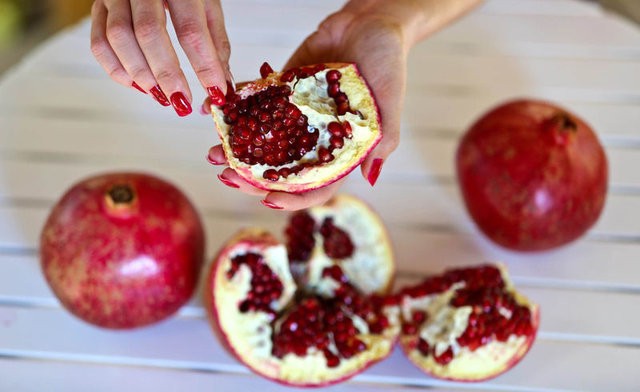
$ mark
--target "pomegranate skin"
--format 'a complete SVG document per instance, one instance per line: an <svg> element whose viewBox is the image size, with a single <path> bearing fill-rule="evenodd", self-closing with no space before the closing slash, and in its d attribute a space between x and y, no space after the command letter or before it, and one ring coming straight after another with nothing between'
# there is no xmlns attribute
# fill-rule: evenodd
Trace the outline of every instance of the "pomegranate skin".
<svg viewBox="0 0 640 392"><path fill-rule="evenodd" d="M582 119L553 103L529 99L520 99L502 104L488 112L473 124L463 137L458 147L456 161L458 181L467 210L478 227L489 239L506 248L519 251L539 251L552 249L571 242L582 236L598 219L604 206L607 192L608 165L604 150L593 130Z"/></svg>
<svg viewBox="0 0 640 392"><path fill-rule="evenodd" d="M148 174L125 172L103 174L82 180L70 188L54 206L41 232L40 254L42 271L49 285L64 307L77 317L96 326L114 329L130 329L155 323L172 315L190 299L197 285L204 256L204 230L197 211L183 193L170 183Z"/></svg>

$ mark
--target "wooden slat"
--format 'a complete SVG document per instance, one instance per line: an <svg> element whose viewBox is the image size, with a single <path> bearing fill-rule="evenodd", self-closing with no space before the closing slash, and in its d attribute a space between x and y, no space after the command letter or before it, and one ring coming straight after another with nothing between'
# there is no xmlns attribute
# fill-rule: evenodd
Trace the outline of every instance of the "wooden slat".
<svg viewBox="0 0 640 392"><path fill-rule="evenodd" d="M224 368L239 366L235 360L224 352L203 320L184 318L176 318L145 329L127 332L111 332L88 326L61 311L34 309L13 309L17 313L12 323L5 328L0 338L0 350L43 353L69 353L105 357L141 359L148 358L155 360L208 364L215 363ZM615 391L630 390L634 383L636 363L640 352L638 348L568 342L558 342L541 336L523 362L504 375L486 384L490 387L513 388L549 388L583 390L601 390L604 386L615 387ZM400 382L411 385L434 385L433 381L414 368L397 349L392 357L363 373L357 380L375 380L379 382ZM48 328L34 328L39 325L47 325Z"/></svg>
<svg viewBox="0 0 640 392"><path fill-rule="evenodd" d="M243 390L268 392L285 391L308 391L308 389L286 387L250 374L243 368L238 369L238 373L223 373L213 368L190 368L188 363L170 363L154 365L136 364L135 359L131 359L132 364L119 365L111 363L110 358L75 358L62 355L42 355L23 359L0 359L0 389L4 391L37 392L48 390L63 390L67 392L112 392L116 390L143 392L171 392L187 390L200 391L210 390L215 391L236 391L241 384ZM390 384L375 384L371 382L351 380L351 381L322 389L331 392L348 392L365 390L374 392L391 391L411 392L424 391L424 389ZM468 389L442 389L434 386L428 390L434 392L460 392ZM482 391L492 391L483 387Z"/></svg>
<svg viewBox="0 0 640 392"><path fill-rule="evenodd" d="M524 282L520 288L523 293L540 305L543 312L541 327L543 332L592 341L612 341L640 346L640 320L628 318L627 310L640 308L640 289L634 293L623 293L555 288L528 287ZM0 256L0 303L11 304L18 307L48 307L59 308L57 301L51 298L52 294L41 273L37 257ZM200 290L195 296L188 309L184 309L183 316L203 315ZM4 317L0 317L0 324L10 324L19 310L6 308L4 313ZM399 288L414 283L416 279L409 280L405 277L410 274L402 271L396 286ZM424 270L417 270L414 276L424 275ZM203 279L207 274L203 272Z"/></svg>

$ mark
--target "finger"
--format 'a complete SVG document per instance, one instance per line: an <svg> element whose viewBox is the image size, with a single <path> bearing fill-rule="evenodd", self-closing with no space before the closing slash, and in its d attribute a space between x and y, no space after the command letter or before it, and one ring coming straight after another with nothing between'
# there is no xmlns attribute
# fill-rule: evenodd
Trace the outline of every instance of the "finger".
<svg viewBox="0 0 640 392"><path fill-rule="evenodd" d="M222 145L217 145L210 148L207 155L207 159L211 164L216 165L223 165L227 164L227 161Z"/></svg>
<svg viewBox="0 0 640 392"><path fill-rule="evenodd" d="M262 204L270 208L280 210L294 211L303 209L322 204L329 200L337 191L344 181L344 179L322 188L299 194L294 194L282 192L271 192L262 200Z"/></svg>
<svg viewBox="0 0 640 392"><path fill-rule="evenodd" d="M92 21L91 30L91 51L98 62L111 78L118 83L128 87L132 86L133 81L122 65L107 39L106 32L107 10L102 1L97 1L92 5L91 16Z"/></svg>
<svg viewBox="0 0 640 392"><path fill-rule="evenodd" d="M233 78L228 67L231 51L231 45L226 30L224 17L222 8L219 0L207 0L205 3L205 12L209 31L221 63L224 66L227 73L227 80L232 80Z"/></svg>
<svg viewBox="0 0 640 392"><path fill-rule="evenodd" d="M186 116L192 112L191 104L192 98L186 79L180 67L178 58L166 29L166 16L162 0L151 0L147 1L135 1L131 3L131 10L135 36L142 52L153 74L161 89L169 96L169 100L174 109L179 116Z"/></svg>
<svg viewBox="0 0 640 392"><path fill-rule="evenodd" d="M226 168L218 175L218 179L224 184L229 187L237 189L246 194L261 196L265 196L268 192L254 187L241 178L234 170L230 168Z"/></svg>
<svg viewBox="0 0 640 392"><path fill-rule="evenodd" d="M110 45L122 66L128 75L128 79L140 86L143 91L151 91L157 83L136 40L132 24L131 9L128 1L124 0L107 0L105 4L106 19L105 34ZM168 106L168 100L160 94L154 94L159 102L165 106Z"/></svg>
<svg viewBox="0 0 640 392"><path fill-rule="evenodd" d="M200 0L182 0L178 1L170 1L169 6L172 22L175 28L178 39L200 82L206 90L214 103L218 105L224 104L226 87L226 64L222 64L209 31L209 27L204 3Z"/></svg>
<svg viewBox="0 0 640 392"><path fill-rule="evenodd" d="M210 97L206 97L208 98L205 98L202 104L200 109L200 113L203 115L210 115L211 113L211 101Z"/></svg>

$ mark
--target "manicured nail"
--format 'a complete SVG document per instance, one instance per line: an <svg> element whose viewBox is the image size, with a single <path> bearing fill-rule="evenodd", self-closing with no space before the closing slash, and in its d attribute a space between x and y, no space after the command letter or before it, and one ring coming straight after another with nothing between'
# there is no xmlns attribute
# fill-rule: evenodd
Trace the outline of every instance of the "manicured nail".
<svg viewBox="0 0 640 392"><path fill-rule="evenodd" d="M176 112L180 117L184 117L192 112L192 109L190 103L182 92L176 92L171 95L170 100Z"/></svg>
<svg viewBox="0 0 640 392"><path fill-rule="evenodd" d="M261 200L261 203L265 206L272 209L279 210L283 209L283 207L281 206L279 206L269 201L265 200Z"/></svg>
<svg viewBox="0 0 640 392"><path fill-rule="evenodd" d="M131 86L143 93L146 94L148 93L140 86L134 81L133 81Z"/></svg>
<svg viewBox="0 0 640 392"><path fill-rule="evenodd" d="M169 101L164 93L158 85L155 85L150 91L154 98L163 106L170 106L170 102Z"/></svg>
<svg viewBox="0 0 640 392"><path fill-rule="evenodd" d="M232 188L239 188L239 185L233 182L227 178L222 175L223 174L218 174L217 176L220 181L224 184Z"/></svg>
<svg viewBox="0 0 640 392"><path fill-rule="evenodd" d="M235 93L236 87L235 83L232 78L231 81L227 81L226 83L227 87L227 95L234 93Z"/></svg>
<svg viewBox="0 0 640 392"><path fill-rule="evenodd" d="M212 150L213 152L213 147L212 147L207 155L207 161L212 164L215 165L221 165L227 163L224 161L220 162L215 159Z"/></svg>
<svg viewBox="0 0 640 392"><path fill-rule="evenodd" d="M225 104L226 100L225 96L222 92L219 87L215 86L211 87L208 87L207 90L208 93L212 104L216 105L217 106L222 106Z"/></svg>
<svg viewBox="0 0 640 392"><path fill-rule="evenodd" d="M368 175L368 180L372 187L373 186L374 186L379 176L382 169L383 159L379 158L373 160L373 162Z"/></svg>

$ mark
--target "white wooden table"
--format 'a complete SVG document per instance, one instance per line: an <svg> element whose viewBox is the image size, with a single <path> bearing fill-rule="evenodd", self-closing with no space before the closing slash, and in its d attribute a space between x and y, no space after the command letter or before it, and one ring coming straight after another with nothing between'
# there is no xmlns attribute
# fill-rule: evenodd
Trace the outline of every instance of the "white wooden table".
<svg viewBox="0 0 640 392"><path fill-rule="evenodd" d="M542 321L538 340L527 357L509 372L489 382L477 384L450 384L420 374L400 352L332 391L433 390L546 391L556 390L640 391L640 28L606 13L592 3L569 0L493 0L467 18L420 45L412 54L401 147L391 156L374 190L358 174L351 176L344 189L369 201L389 224L396 249L400 281L409 276L487 260L504 260L520 288L542 307ZM128 91L109 80L89 53L89 23L84 23L54 37L0 80L0 391L276 391L284 388L255 376L222 350L209 328L197 297L174 318L149 328L128 332L103 331L78 321L62 309L42 279L37 254L39 232L50 207L70 184L93 173L122 169L143 170L163 176L180 186L196 203L206 221L209 259L228 236L241 226L258 225L280 232L285 216L262 207L256 199L223 186L214 178L218 170L205 162L206 151L217 140L211 119L195 114L183 119L134 90ZM471 224L463 208L453 176L453 154L458 137L476 116L503 99L523 95L545 98L562 103L588 120L600 134L610 161L610 191L602 218L584 239L558 250L532 255L514 254L488 243ZM228 0L223 3L233 48L232 67L238 80L255 78L264 59L279 69L293 49L325 15L339 6L339 0ZM205 95L198 89L195 99L199 103Z"/></svg>

